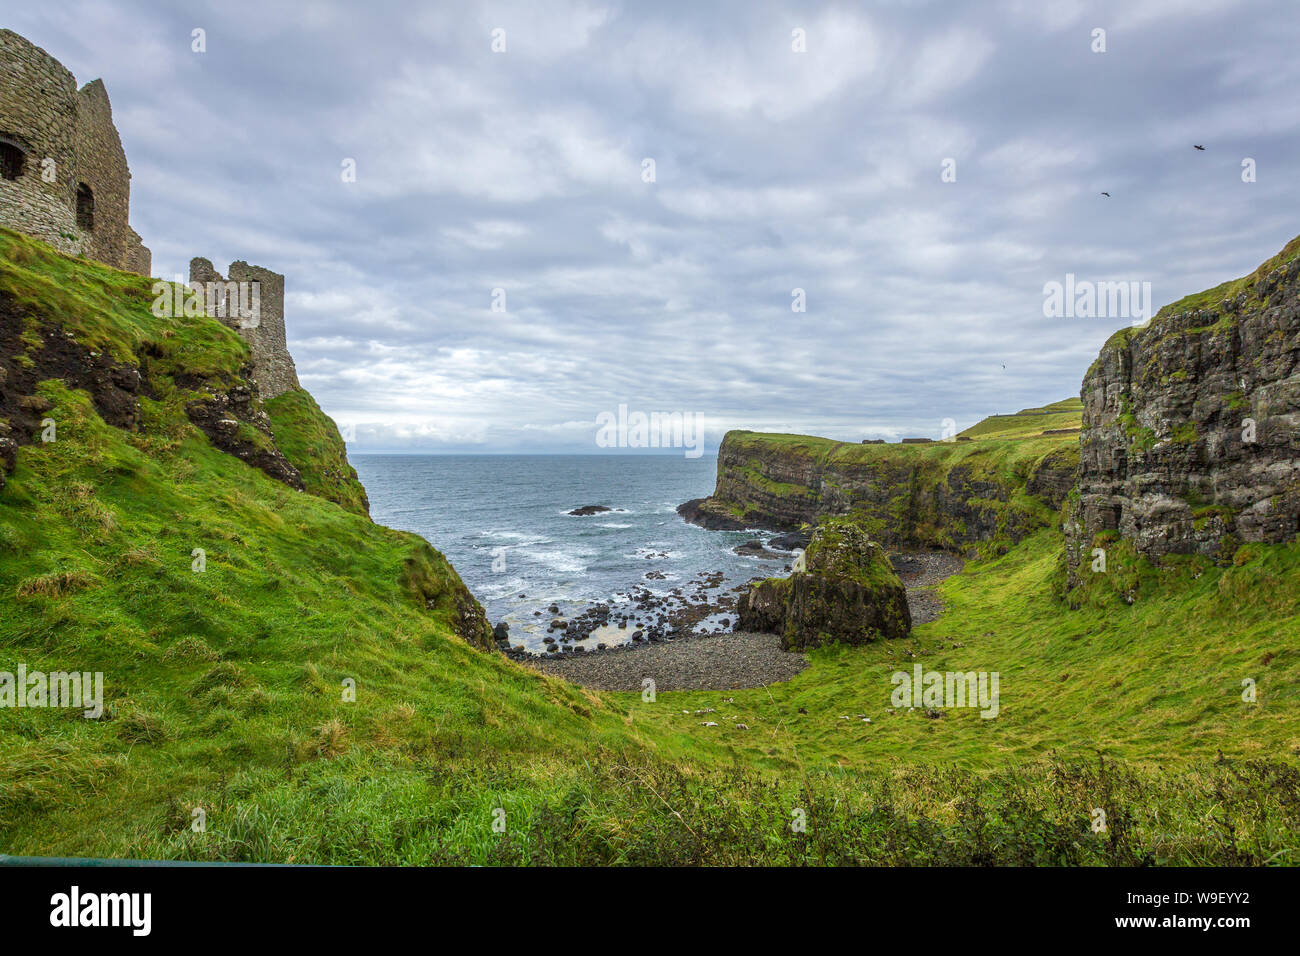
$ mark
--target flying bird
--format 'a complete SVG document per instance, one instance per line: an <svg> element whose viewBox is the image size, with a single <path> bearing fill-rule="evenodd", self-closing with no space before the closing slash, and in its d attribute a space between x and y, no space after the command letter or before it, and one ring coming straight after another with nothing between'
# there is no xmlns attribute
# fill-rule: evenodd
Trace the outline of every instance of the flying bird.
<svg viewBox="0 0 1300 956"><path fill-rule="evenodd" d="M1100 194L1109 198L1111 193L1104 191L1100 193Z"/></svg>
<svg viewBox="0 0 1300 956"><path fill-rule="evenodd" d="M1207 148L1202 145L1198 145L1194 144L1194 149L1201 151L1203 151Z"/></svg>

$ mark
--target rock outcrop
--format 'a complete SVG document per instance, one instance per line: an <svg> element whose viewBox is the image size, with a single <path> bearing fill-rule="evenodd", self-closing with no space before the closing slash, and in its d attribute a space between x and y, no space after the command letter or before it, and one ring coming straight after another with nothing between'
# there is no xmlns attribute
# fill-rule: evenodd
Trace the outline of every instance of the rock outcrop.
<svg viewBox="0 0 1300 956"><path fill-rule="evenodd" d="M684 503L677 510L687 520L714 530L757 528L786 531L813 524L825 516L853 514L875 539L888 546L1000 552L1038 528L1057 522L1057 514L1075 480L1079 439L1071 435L914 444L865 445L809 437L728 431L719 449L717 480L713 496Z"/></svg>
<svg viewBox="0 0 1300 956"><path fill-rule="evenodd" d="M859 524L848 518L833 518L824 520L815 531L805 555L806 570L796 572L787 578L772 578L756 583L738 602L738 630L780 633L785 650L798 650L836 642L860 644L883 638L905 637L910 632L911 622L905 589L883 550Z"/></svg>
<svg viewBox="0 0 1300 956"><path fill-rule="evenodd" d="M1163 308L1145 327L1121 330L1104 347L1082 383L1084 410L1077 498L1066 521L1067 561L1073 575L1101 532L1114 532L1151 560L1170 554L1198 554L1227 561L1242 542L1286 542L1300 533L1300 242L1298 238L1252 275Z"/></svg>

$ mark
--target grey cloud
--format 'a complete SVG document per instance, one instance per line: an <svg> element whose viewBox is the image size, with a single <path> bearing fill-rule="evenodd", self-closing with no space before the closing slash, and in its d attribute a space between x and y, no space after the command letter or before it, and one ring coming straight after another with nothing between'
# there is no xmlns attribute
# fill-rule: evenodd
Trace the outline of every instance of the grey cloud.
<svg viewBox="0 0 1300 956"><path fill-rule="evenodd" d="M1293 55L1300 31L1291 0L1107 0L1097 3L728 3L295 4L232 2L160 5L120 1L14 8L7 24L57 55L82 81L104 76L133 169L133 216L163 277L185 272L190 256L252 260L288 274L288 335L304 383L333 417L357 427L356 450L595 451L596 415L619 407L700 413L712 444L730 427L812 432L845 439L920 434L1072 395L1098 347L1124 320L1044 319L1042 284L1065 276L1151 281L1158 305L1247 272L1297 233L1300 62ZM1108 29L1108 53L1089 51L1092 28ZM189 52L192 28L207 29L208 53ZM1241 183L1240 161L1258 160L1259 182ZM491 53L490 30L506 29L508 53ZM792 29L807 30L808 53L790 52ZM808 312L790 312L792 288L806 290ZM358 183L340 181L343 159L357 160ZM508 313L489 310L495 287L506 290ZM940 163L956 160L957 183L940 182ZM641 181L644 157L655 159L657 182Z"/></svg>

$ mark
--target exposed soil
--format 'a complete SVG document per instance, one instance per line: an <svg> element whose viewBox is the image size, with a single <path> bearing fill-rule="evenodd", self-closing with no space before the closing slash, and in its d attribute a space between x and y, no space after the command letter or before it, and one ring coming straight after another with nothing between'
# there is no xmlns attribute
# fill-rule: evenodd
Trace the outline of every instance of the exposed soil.
<svg viewBox="0 0 1300 956"><path fill-rule="evenodd" d="M30 324L27 317L11 298L0 295L0 487L5 473L13 467L18 446L30 443L42 430L41 423L51 405L35 393L38 382L58 378L70 388L87 391L98 414L109 425L133 431L138 425L140 396L155 397L147 376L134 365L114 363L107 355L90 350L58 325L42 321L36 329L43 346L32 349L22 337ZM252 386L237 385L224 391L216 390L211 399L190 402L185 409L191 421L206 434L214 446L245 461L299 491L304 487L299 473L274 444L266 414L258 409ZM212 391L212 383L197 377L177 376L176 385ZM267 436L261 444L242 437L239 426L243 422Z"/></svg>
<svg viewBox="0 0 1300 956"><path fill-rule="evenodd" d="M255 409L253 390L249 386L239 385L228 390L212 393L210 399L189 402L185 408L190 421L206 435L213 446L245 461L275 479L298 490L304 487L300 473L274 444L266 413ZM267 437L261 444L244 437L239 427L243 422Z"/></svg>
<svg viewBox="0 0 1300 956"><path fill-rule="evenodd" d="M49 379L61 379L69 388L87 391L98 413L107 423L123 429L135 429L138 422L138 396L151 394L138 369L130 365L113 363L107 355L90 351L57 325L42 325L37 331L42 341L41 348L29 348L22 337L28 326L26 317L9 297L0 295L0 486L6 470L12 469L18 446L28 444L43 431L41 424L50 408L48 401L36 394L37 383Z"/></svg>

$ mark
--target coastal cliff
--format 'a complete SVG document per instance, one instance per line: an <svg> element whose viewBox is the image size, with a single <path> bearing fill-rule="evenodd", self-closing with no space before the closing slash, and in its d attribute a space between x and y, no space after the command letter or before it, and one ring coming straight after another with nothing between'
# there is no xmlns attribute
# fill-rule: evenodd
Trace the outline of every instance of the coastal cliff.
<svg viewBox="0 0 1300 956"><path fill-rule="evenodd" d="M888 546L928 548L997 554L1038 528L1051 523L1073 486L1078 459L1079 402L1069 400L1045 407L986 419L952 441L886 444L854 444L813 437L735 431L727 432L719 450L716 489L710 497L686 503L677 509L687 520L715 529L740 528L795 529L829 515L853 514L874 539Z"/></svg>
<svg viewBox="0 0 1300 956"><path fill-rule="evenodd" d="M1300 241L1299 237L1251 275L1166 306L1145 327L1120 330L1106 344L1084 379L1081 454L1077 495L1073 495L1066 524L1067 558L1072 580L1099 536L1117 535L1150 560L1170 554L1198 554L1226 562L1244 542L1284 543L1300 533Z"/></svg>
<svg viewBox="0 0 1300 956"><path fill-rule="evenodd" d="M333 638L334 621L355 613L383 619L374 630L389 639L396 615L408 632L431 642L451 635L484 652L495 647L485 613L445 558L420 538L374 525L339 431L306 391L294 387L265 402L253 370L251 346L233 330L206 314L159 317L152 312L152 280L60 254L47 245L0 227L0 591L23 602L21 609L0 606L0 623L82 634L109 647L124 633L134 634L165 667L170 642L203 639L214 644L199 654L236 654L230 647L249 636L265 636L272 618L310 647ZM119 605L131 610L105 618L102 608Z"/></svg>

